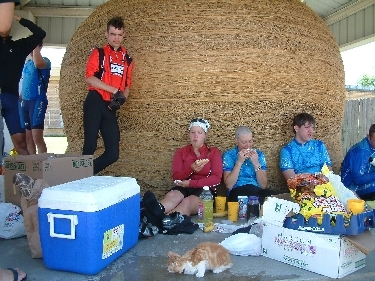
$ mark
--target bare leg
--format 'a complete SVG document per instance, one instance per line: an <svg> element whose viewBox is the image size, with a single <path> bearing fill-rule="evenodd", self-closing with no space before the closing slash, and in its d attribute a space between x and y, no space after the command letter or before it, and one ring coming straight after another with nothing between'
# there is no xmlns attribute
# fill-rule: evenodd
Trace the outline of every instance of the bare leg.
<svg viewBox="0 0 375 281"><path fill-rule="evenodd" d="M178 212L183 215L187 215L188 216L197 214L198 210L198 203L199 199L197 196L193 195L190 196L185 198L181 201L181 203L176 206L171 212L175 212L174 211Z"/></svg>
<svg viewBox="0 0 375 281"><path fill-rule="evenodd" d="M44 140L43 131L43 129L32 129L32 136L34 144L37 147L38 153L43 153L47 152L47 149L46 144Z"/></svg>
<svg viewBox="0 0 375 281"><path fill-rule="evenodd" d="M8 36L11 29L14 15L14 11L15 3L13 2L8 2L4 3L0 3L0 37L4 37Z"/></svg>
<svg viewBox="0 0 375 281"><path fill-rule="evenodd" d="M26 137L27 149L30 155L35 154L36 154L36 146L34 142L33 137L32 130L26 130Z"/></svg>
<svg viewBox="0 0 375 281"><path fill-rule="evenodd" d="M184 198L183 194L180 192L176 190L171 190L173 191L169 191L165 196L164 199L160 200L160 203L164 206L165 210L166 215L167 214L169 213L179 205Z"/></svg>
<svg viewBox="0 0 375 281"><path fill-rule="evenodd" d="M14 146L19 156L20 155L29 155L26 142L26 134L24 133L19 133L11 135L11 138Z"/></svg>

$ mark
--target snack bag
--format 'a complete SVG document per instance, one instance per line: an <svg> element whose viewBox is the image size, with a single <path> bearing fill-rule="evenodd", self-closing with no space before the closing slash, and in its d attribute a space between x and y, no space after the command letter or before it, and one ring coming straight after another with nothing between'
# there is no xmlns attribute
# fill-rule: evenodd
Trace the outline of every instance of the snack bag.
<svg viewBox="0 0 375 281"><path fill-rule="evenodd" d="M335 224L335 218L337 214L347 215L346 209L345 207L338 198L334 188L325 175L321 174L297 174L296 176L288 180L287 183L291 193L291 195L301 207L300 212L307 221L311 217L316 217L318 220L318 224L322 223L323 214L331 214L331 222Z"/></svg>

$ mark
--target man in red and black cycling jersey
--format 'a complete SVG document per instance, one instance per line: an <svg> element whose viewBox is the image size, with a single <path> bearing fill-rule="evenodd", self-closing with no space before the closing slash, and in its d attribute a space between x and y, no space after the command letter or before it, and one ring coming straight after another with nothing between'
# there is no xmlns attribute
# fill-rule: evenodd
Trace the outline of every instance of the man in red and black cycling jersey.
<svg viewBox="0 0 375 281"><path fill-rule="evenodd" d="M129 88L131 84L133 63L127 54L126 50L121 44L125 35L123 18L119 17L115 17L109 20L105 34L108 44L102 48L103 52L102 59L98 48L93 49L88 60L86 67L86 80L89 91L83 105L83 115L84 136L83 155L93 155L97 147L97 139L99 130L104 141L105 152L94 160L94 174L96 174L118 160L119 156L119 149L120 133L115 108L111 106L113 100L119 106L125 102L129 94ZM121 94L123 102L117 103L116 95Z"/></svg>

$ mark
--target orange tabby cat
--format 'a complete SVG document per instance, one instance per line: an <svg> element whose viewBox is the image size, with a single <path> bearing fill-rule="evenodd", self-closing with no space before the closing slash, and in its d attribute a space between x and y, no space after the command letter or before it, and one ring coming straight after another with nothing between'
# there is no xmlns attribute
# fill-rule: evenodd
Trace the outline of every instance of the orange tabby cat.
<svg viewBox="0 0 375 281"><path fill-rule="evenodd" d="M183 273L192 275L194 274L198 277L203 277L206 270L213 270L214 273L219 273L232 266L229 251L225 248L217 243L209 242L203 242L198 245L183 255L181 256L177 254L172 252L168 252L169 259L168 266L168 271L172 273Z"/></svg>

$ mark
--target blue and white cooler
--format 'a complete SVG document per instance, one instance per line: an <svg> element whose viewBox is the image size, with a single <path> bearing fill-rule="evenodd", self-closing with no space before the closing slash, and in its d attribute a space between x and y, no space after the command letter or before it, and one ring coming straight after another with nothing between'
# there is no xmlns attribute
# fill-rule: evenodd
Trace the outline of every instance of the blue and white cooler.
<svg viewBox="0 0 375 281"><path fill-rule="evenodd" d="M95 275L136 244L138 240L138 230L140 218L140 188L135 179L127 177L94 176L90 177L50 187L43 190L42 194L38 201L38 208L39 230L44 262L48 269L67 271L90 275Z"/></svg>

